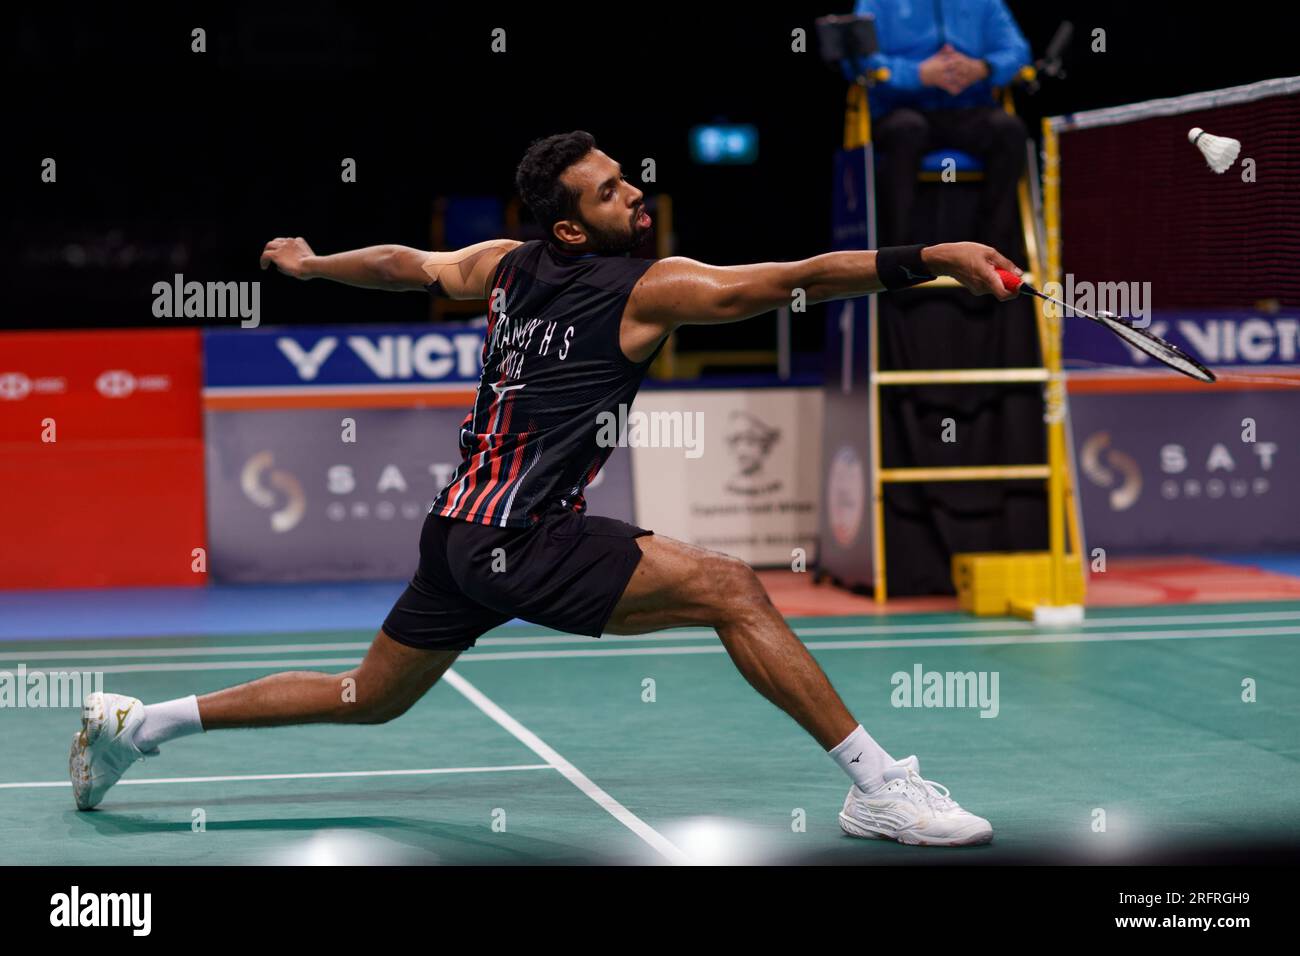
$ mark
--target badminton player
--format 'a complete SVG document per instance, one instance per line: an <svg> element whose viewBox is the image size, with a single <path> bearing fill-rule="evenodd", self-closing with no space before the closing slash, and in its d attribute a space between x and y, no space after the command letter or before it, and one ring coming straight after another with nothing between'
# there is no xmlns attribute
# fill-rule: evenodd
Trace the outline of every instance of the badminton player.
<svg viewBox="0 0 1300 956"><path fill-rule="evenodd" d="M301 238L277 238L266 244L260 264L301 280L323 278L365 288L426 291L456 299L489 300L489 319L477 396L458 432L461 464L434 502L422 526L417 569L358 667L345 673L284 672L209 694L153 704L111 693L89 695L69 759L76 806L91 810L133 763L177 738L201 732L312 723L379 724L405 713L483 633L516 618L579 635L638 634L681 626L711 626L746 681L806 730L853 782L838 819L849 835L928 845L963 845L989 842L990 822L961 808L941 786L923 779L916 756L897 759L863 728L771 602L754 571L740 559L690 545L614 519L586 514L584 491L614 449L599 437L601 417L631 403L651 362L677 325L733 323L788 305L796 288L812 303L865 295L949 274L973 293L1012 298L994 269L1021 271L991 247L968 243L833 252L798 261L719 267L676 256L657 261L628 257L652 229L643 194L586 132L574 131L533 142L518 167L515 185L547 235L543 241L493 240L453 252L426 252L391 244L318 257ZM755 763L764 760L761 741L750 748Z"/></svg>

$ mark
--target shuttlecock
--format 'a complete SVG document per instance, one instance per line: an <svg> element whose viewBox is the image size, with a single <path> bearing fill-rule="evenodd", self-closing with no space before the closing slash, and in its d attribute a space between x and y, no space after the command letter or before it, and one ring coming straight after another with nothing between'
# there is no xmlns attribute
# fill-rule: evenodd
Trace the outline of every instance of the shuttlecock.
<svg viewBox="0 0 1300 956"><path fill-rule="evenodd" d="M1240 151L1241 143L1235 139L1213 135L1198 127L1190 130L1188 134L1189 141L1199 149L1205 157L1209 166L1218 174L1225 172L1235 161Z"/></svg>

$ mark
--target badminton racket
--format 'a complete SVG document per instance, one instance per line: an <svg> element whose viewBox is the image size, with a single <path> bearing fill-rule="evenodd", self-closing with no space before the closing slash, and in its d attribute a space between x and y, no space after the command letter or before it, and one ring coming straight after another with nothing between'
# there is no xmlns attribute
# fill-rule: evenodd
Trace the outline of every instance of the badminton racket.
<svg viewBox="0 0 1300 956"><path fill-rule="evenodd" d="M1216 382L1216 375L1179 348L1143 328L1136 326L1129 320L1099 309L1096 315L1075 308L1035 288L1020 277L998 268L997 273L1008 291L1029 293L1102 325L1125 341L1171 368L1193 379L1207 383Z"/></svg>

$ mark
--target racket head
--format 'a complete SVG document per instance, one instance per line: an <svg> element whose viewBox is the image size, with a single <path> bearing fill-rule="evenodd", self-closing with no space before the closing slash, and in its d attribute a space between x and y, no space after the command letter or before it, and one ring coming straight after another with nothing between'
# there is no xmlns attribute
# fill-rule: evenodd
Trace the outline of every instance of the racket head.
<svg viewBox="0 0 1300 956"><path fill-rule="evenodd" d="M1136 326L1130 321L1101 310L1095 316L1078 309L1071 309L1076 313L1102 325L1135 347L1169 367L1195 380L1211 384L1217 381L1215 374L1177 347L1143 328ZM1057 301L1040 292L1021 278L999 268L997 272L1008 291L1023 291L1053 301Z"/></svg>
<svg viewBox="0 0 1300 956"><path fill-rule="evenodd" d="M1094 321L1102 325L1132 345L1171 368L1191 378L1206 383L1213 383L1217 381L1214 373L1180 349L1144 328L1136 326L1130 321L1105 311L1098 311L1097 315L1087 315Z"/></svg>

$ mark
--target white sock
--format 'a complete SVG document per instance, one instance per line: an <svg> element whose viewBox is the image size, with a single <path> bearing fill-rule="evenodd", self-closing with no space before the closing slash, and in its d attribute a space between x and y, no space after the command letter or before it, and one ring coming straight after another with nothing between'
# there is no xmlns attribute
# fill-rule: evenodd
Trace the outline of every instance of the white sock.
<svg viewBox="0 0 1300 956"><path fill-rule="evenodd" d="M853 781L865 791L883 784L883 773L885 768L896 762L865 730L861 724L847 738L828 753Z"/></svg>
<svg viewBox="0 0 1300 956"><path fill-rule="evenodd" d="M144 721L137 730L134 740L136 747L143 752L149 751L161 744L182 737L203 732L196 696L192 696L146 706L144 710Z"/></svg>

